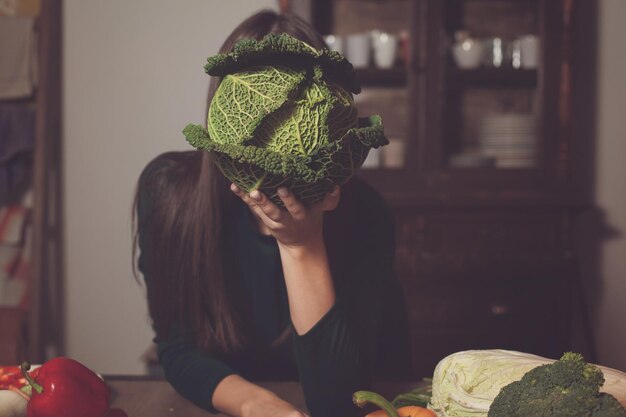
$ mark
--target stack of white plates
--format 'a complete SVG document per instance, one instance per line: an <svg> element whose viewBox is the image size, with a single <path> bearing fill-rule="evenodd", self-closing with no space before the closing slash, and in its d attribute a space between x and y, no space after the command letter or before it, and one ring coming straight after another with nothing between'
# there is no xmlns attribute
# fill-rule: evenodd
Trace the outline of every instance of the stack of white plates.
<svg viewBox="0 0 626 417"><path fill-rule="evenodd" d="M479 145L480 153L494 158L496 167L501 168L531 168L536 166L537 159L535 118L531 115L523 114L493 114L484 117L481 122L479 132Z"/></svg>

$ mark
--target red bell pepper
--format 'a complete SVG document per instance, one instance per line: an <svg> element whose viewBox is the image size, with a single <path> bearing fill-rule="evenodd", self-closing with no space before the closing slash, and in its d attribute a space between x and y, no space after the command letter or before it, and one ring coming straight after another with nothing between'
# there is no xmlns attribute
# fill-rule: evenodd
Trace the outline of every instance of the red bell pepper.
<svg viewBox="0 0 626 417"><path fill-rule="evenodd" d="M109 410L110 391L106 384L92 371L77 361L67 358L59 357L50 360L43 364L34 380L27 372L31 365L27 363L22 364L22 373L32 387L31 398L27 406L27 417L103 417Z"/></svg>

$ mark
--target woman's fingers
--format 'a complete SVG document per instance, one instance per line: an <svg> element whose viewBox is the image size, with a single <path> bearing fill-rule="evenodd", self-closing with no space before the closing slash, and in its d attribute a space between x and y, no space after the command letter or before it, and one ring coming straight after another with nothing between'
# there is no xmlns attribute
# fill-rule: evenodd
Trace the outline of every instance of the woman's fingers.
<svg viewBox="0 0 626 417"><path fill-rule="evenodd" d="M296 197L288 188L284 187L280 187L277 191L278 196L281 199L287 210L295 220L303 220L306 216L306 209L302 204Z"/></svg>
<svg viewBox="0 0 626 417"><path fill-rule="evenodd" d="M272 203L264 194L257 190L254 190L250 192L250 197L268 218L275 222L279 223L281 221L282 213L279 207Z"/></svg>
<svg viewBox="0 0 626 417"><path fill-rule="evenodd" d="M269 224L274 222L266 216L261 209L251 197L238 187L234 184L231 184L231 191L239 197L244 203L248 205L249 209L253 211L264 223Z"/></svg>
<svg viewBox="0 0 626 417"><path fill-rule="evenodd" d="M253 190L248 194L238 188L235 184L231 184L231 190L245 202L261 219L269 228L276 228L289 220L285 216L290 216L293 220L300 221L305 220L309 214L309 210L298 199L295 194L285 187L280 187L276 192L283 203L288 213L288 215L262 193L257 190ZM336 208L340 199L340 186L335 186L333 190L325 195L323 200L311 207L315 211L331 211Z"/></svg>
<svg viewBox="0 0 626 417"><path fill-rule="evenodd" d="M250 194L247 194L240 189L235 184L231 184L231 190L243 200L261 219L268 227L275 227L280 222L281 214L281 210L274 204L262 193L257 190L253 190Z"/></svg>

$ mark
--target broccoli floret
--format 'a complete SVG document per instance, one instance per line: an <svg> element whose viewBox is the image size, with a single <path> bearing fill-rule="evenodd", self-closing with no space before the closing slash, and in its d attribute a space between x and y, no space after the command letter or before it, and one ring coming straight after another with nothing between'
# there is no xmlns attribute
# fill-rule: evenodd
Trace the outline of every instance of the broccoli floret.
<svg viewBox="0 0 626 417"><path fill-rule="evenodd" d="M604 377L601 370L596 366L586 363L580 354L568 352L564 354L560 360L548 365L543 365L533 369L525 374L520 381L514 382L504 387L496 397L490 407L487 417L626 417L626 411L613 396L599 391L604 382Z"/></svg>

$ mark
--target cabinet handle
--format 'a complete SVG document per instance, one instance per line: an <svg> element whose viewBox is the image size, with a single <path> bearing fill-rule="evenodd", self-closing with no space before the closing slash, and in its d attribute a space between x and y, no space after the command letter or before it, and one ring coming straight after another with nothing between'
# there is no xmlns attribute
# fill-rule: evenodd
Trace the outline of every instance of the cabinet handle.
<svg viewBox="0 0 626 417"><path fill-rule="evenodd" d="M500 316L507 315L511 312L509 311L511 310L509 306L500 304L492 304L490 307L491 314L494 316Z"/></svg>

